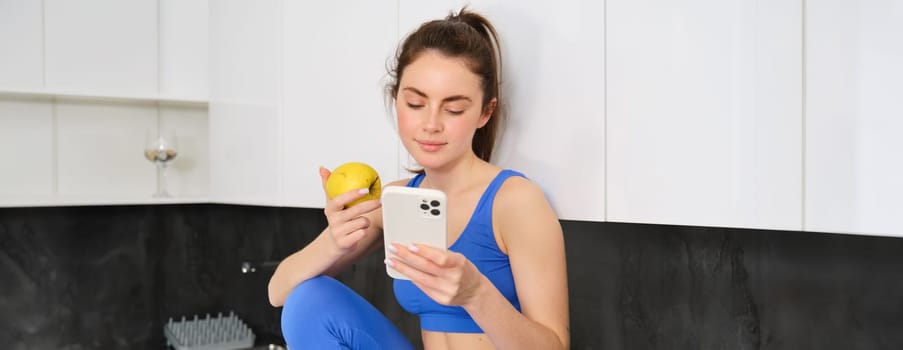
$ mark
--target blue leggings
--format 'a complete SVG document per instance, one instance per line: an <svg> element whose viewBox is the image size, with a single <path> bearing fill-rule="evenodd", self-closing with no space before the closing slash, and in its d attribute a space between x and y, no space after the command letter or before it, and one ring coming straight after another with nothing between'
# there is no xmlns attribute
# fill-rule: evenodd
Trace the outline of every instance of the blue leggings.
<svg viewBox="0 0 903 350"><path fill-rule="evenodd" d="M413 349L412 345L403 335L397 327L372 305L345 285L331 277L319 276L306 281L298 285L287 298L282 311L282 331L289 350L312 349Z"/></svg>

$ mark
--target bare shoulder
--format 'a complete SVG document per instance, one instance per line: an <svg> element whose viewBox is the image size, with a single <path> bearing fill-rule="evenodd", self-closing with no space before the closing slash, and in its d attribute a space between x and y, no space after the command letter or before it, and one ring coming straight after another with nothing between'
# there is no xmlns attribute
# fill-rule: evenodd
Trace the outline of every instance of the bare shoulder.
<svg viewBox="0 0 903 350"><path fill-rule="evenodd" d="M524 208L534 206L551 208L544 192L537 184L524 177L518 176L512 176L505 181L500 188L495 200L502 204L500 209L516 207Z"/></svg>
<svg viewBox="0 0 903 350"><path fill-rule="evenodd" d="M494 226L498 229L504 244L509 247L516 242L524 242L524 239L516 239L516 237L530 237L526 242L542 242L546 239L556 239L562 234L558 218L541 187L530 180L519 176L508 178L503 184L496 197L496 201L493 207L493 216Z"/></svg>

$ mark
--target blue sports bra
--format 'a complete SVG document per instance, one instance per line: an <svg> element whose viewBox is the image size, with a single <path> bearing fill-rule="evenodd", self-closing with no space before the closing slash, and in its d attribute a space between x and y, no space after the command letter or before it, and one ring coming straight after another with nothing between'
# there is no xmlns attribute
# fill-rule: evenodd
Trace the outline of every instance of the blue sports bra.
<svg viewBox="0 0 903 350"><path fill-rule="evenodd" d="M520 173L505 169L496 176L482 195L467 225L459 237L448 249L463 254L490 280L506 299L519 311L521 310L511 269L509 257L500 250L495 239L492 227L492 208L496 193L506 179L512 176L525 176ZM422 330L457 333L484 333L467 312L461 306L447 306L438 304L411 282L407 280L394 280L395 296L400 305L409 312L419 316ZM407 187L419 187L425 175L420 173L408 182Z"/></svg>

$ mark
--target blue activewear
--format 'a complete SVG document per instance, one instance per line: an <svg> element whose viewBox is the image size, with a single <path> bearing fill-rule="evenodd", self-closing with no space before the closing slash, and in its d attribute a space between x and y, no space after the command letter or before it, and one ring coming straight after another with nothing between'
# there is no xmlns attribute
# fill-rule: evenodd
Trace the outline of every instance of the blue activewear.
<svg viewBox="0 0 903 350"><path fill-rule="evenodd" d="M309 349L325 350L340 349L406 350L414 348L395 325L378 310L359 295L339 281L327 276L319 276L302 282L294 289L285 302L282 313L282 326L283 336L290 350Z"/></svg>
<svg viewBox="0 0 903 350"><path fill-rule="evenodd" d="M347 349L402 350L413 349L412 345L395 325L378 310L354 291L338 281L328 276L319 276L305 281L296 286L286 300L282 312L282 332L289 349ZM512 170L503 170L492 181L481 197L469 222L458 239L448 249L465 255L496 287L519 312L520 306L516 292L509 259L497 246L492 228L492 209L495 196L502 183L510 176L524 176ZM451 307L438 304L410 282L405 280L394 280L395 297L406 310L420 317L422 330L461 333L484 333L462 307ZM408 187L418 187L423 180L422 173L408 183Z"/></svg>
<svg viewBox="0 0 903 350"><path fill-rule="evenodd" d="M506 179L512 176L523 176L523 174L507 169L500 172L489 185L482 195L467 225L459 237L448 249L462 254L476 266L495 286L508 301L519 311L521 310L511 269L509 257L498 248L492 225L492 209L496 193ZM394 280L394 289L396 298L401 306L407 311L420 317L422 330L457 333L483 333L482 329L476 324L472 318L462 307L441 305L433 300L409 280ZM425 177L422 172L408 182L407 187L418 187Z"/></svg>

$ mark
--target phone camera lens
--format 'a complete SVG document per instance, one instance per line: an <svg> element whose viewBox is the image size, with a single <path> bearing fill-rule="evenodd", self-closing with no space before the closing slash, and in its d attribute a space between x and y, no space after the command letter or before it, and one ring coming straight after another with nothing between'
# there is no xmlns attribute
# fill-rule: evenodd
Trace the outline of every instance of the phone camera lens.
<svg viewBox="0 0 903 350"><path fill-rule="evenodd" d="M423 203L425 204L421 204L420 207L423 210L429 210L430 208L427 204Z"/></svg>
<svg viewBox="0 0 903 350"><path fill-rule="evenodd" d="M437 209L434 209L430 210L430 213L435 216L438 216L440 213L441 212Z"/></svg>
<svg viewBox="0 0 903 350"><path fill-rule="evenodd" d="M440 204L440 202L436 200L432 200L430 203L431 206L434 207L438 207Z"/></svg>

